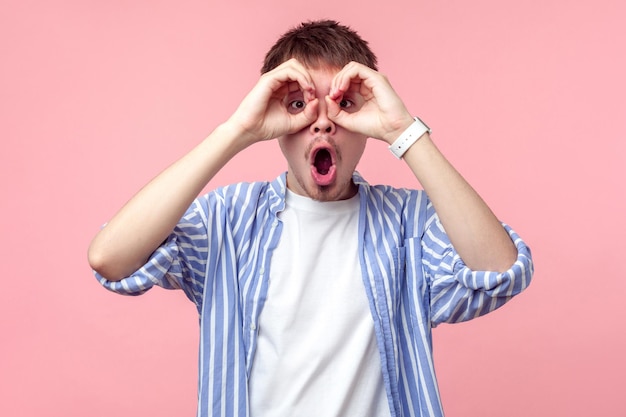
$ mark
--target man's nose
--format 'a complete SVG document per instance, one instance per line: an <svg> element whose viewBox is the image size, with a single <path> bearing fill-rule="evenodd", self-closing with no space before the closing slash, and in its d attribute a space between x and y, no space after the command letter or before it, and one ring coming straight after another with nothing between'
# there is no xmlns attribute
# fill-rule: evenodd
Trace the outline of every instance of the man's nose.
<svg viewBox="0 0 626 417"><path fill-rule="evenodd" d="M318 116L316 120L311 124L310 129L311 133L318 134L323 132L329 134L334 134L336 126L329 118L328 119L326 106L322 105L318 107Z"/></svg>

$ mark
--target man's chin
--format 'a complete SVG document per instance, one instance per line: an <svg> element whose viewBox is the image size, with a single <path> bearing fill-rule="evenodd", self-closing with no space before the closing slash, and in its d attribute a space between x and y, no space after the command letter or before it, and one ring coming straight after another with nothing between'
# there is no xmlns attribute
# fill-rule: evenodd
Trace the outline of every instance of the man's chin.
<svg viewBox="0 0 626 417"><path fill-rule="evenodd" d="M341 182L336 179L328 185L323 185L317 184L315 180L311 178L308 178L309 181L305 181L301 178L288 176L287 181L287 187L294 193L305 196L314 200L323 202L330 201L335 201L348 199L354 196L359 188L352 182L351 176L346 182ZM291 179L295 180L292 183Z"/></svg>
<svg viewBox="0 0 626 417"><path fill-rule="evenodd" d="M337 182L327 185L319 185L315 184L311 186L307 187L307 196L312 199L321 202L336 201L348 199L354 196L357 190L355 185L350 180L348 183L341 185Z"/></svg>

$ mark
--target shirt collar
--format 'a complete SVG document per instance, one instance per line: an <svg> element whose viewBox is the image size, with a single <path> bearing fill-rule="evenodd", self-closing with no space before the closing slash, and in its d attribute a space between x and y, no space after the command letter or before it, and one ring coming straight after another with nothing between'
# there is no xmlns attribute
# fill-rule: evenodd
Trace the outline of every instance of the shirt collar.
<svg viewBox="0 0 626 417"><path fill-rule="evenodd" d="M285 206L286 184L287 171L283 173L271 182L269 183L268 192L268 197L270 204L270 210L272 214L276 216L280 212L284 210ZM356 170L352 177L354 182L358 187L360 195L361 194L367 193L368 184L362 176Z"/></svg>

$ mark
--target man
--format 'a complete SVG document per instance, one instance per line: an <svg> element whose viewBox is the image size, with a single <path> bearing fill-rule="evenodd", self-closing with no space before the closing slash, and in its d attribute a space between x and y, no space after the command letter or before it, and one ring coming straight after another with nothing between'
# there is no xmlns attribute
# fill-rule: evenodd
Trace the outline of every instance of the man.
<svg viewBox="0 0 626 417"><path fill-rule="evenodd" d="M260 79L228 120L216 128L208 138L150 182L117 213L90 245L89 260L103 286L122 294L140 294L155 285L182 289L198 308L201 329L198 416L439 416L443 414L434 373L431 344L431 328L439 323L469 320L498 308L528 285L533 271L529 249L509 227L501 224L478 195L435 148L426 125L412 116L384 76L377 72L376 59L365 41L349 28L332 21L307 22L287 32L268 52ZM276 139L287 161L287 173L270 182L231 185L197 198L202 189L234 155L257 142ZM391 151L408 164L425 191L368 185L355 171L368 137L389 143Z"/></svg>

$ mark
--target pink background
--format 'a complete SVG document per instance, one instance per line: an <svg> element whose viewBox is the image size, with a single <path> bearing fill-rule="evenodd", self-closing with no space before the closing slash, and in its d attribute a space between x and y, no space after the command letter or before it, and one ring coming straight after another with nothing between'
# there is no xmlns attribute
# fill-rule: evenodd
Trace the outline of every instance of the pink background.
<svg viewBox="0 0 626 417"><path fill-rule="evenodd" d="M0 246L2 277L0 296L0 416L191 416L195 413L197 350L197 319L194 306L179 292L157 290L138 298L119 297L99 287L86 262L86 247L98 229L140 186L193 146L229 115L256 80L263 54L281 32L304 19L331 17L355 27L379 54L381 67L412 111L429 123L439 146L503 219L512 225L532 246L537 272L529 290L495 314L464 324L436 328L435 353L444 405L448 416L626 416L623 382L626 364L624 243L626 138L626 7L621 0L579 0L505 1L498 0L394 1L378 2L323 0L307 3L290 1L128 0L4 0L0 9L0 109L2 145L0 152ZM286 167L275 143L267 143L245 151L217 176L211 187L237 180L272 179ZM377 143L371 143L359 169L371 183L416 186L407 168Z"/></svg>

